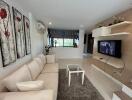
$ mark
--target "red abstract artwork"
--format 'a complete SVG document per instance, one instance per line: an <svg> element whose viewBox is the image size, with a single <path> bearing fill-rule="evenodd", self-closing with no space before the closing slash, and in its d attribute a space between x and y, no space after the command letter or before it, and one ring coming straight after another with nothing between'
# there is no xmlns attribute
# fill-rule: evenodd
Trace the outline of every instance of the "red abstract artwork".
<svg viewBox="0 0 132 100"><path fill-rule="evenodd" d="M13 14L14 24L14 28L16 40L16 44L17 58L21 58L25 56L26 54L25 38L25 34L23 24L23 16L18 10L13 7Z"/></svg>
<svg viewBox="0 0 132 100"><path fill-rule="evenodd" d="M1 0L0 3L0 45L2 58L3 62L3 66L6 66L15 61L16 59L15 43L15 38L12 30L11 17L10 11L9 9L9 5L3 1Z"/></svg>

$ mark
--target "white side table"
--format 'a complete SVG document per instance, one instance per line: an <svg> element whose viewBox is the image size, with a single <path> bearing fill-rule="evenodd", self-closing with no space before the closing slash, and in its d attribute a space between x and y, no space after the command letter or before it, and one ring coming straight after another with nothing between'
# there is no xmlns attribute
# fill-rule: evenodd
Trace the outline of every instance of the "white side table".
<svg viewBox="0 0 132 100"><path fill-rule="evenodd" d="M68 84L70 87L71 79L71 74L75 74L79 75L79 73L82 73L82 86L84 82L84 78L85 72L81 67L80 65L76 64L68 64L67 66L67 70L68 80Z"/></svg>

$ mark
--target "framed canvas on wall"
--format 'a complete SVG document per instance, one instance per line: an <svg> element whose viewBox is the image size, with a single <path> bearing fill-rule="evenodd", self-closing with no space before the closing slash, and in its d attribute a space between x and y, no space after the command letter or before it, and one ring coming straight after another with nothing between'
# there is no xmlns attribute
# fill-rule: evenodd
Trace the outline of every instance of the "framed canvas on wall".
<svg viewBox="0 0 132 100"><path fill-rule="evenodd" d="M15 43L15 39L12 29L11 16L9 6L7 3L1 0L0 1L0 45L2 58L3 64L4 67L8 65L16 60L16 54Z"/></svg>
<svg viewBox="0 0 132 100"><path fill-rule="evenodd" d="M12 6L13 12L14 26L15 35L16 39L16 46L17 54L17 58L21 58L25 56L26 55L26 51L25 47L26 49L25 42L25 35L23 25L23 16L18 10L13 7Z"/></svg>
<svg viewBox="0 0 132 100"><path fill-rule="evenodd" d="M30 22L28 18L24 16L23 17L24 29L26 41L25 45L26 43L26 52L27 56L29 54L31 54L31 46L30 33Z"/></svg>

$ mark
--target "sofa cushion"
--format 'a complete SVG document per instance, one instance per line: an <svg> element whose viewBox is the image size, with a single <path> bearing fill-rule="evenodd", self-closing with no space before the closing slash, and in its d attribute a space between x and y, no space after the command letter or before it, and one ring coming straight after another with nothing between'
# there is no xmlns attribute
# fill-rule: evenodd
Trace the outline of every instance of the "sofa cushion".
<svg viewBox="0 0 132 100"><path fill-rule="evenodd" d="M25 92L23 91L27 92L25 91L31 91L42 90L44 87L44 81L39 80L37 81L32 81L22 82L16 83L16 85L19 91Z"/></svg>
<svg viewBox="0 0 132 100"><path fill-rule="evenodd" d="M52 64L46 64L42 72L40 73L57 73L59 69L58 63L54 63Z"/></svg>
<svg viewBox="0 0 132 100"><path fill-rule="evenodd" d="M39 65L40 69L43 70L44 66L42 61L40 57L37 57L33 59L36 60Z"/></svg>
<svg viewBox="0 0 132 100"><path fill-rule="evenodd" d="M55 63L55 55L46 55L46 60L47 64L54 63Z"/></svg>
<svg viewBox="0 0 132 100"><path fill-rule="evenodd" d="M39 80L44 80L44 89L50 89L54 90L54 100L56 100L57 96L58 86L58 73L47 73L43 74L39 74L41 75L36 79Z"/></svg>
<svg viewBox="0 0 132 100"><path fill-rule="evenodd" d="M4 92L0 93L0 100L53 100L53 91L51 90L42 90L40 91L36 91L22 92Z"/></svg>
<svg viewBox="0 0 132 100"><path fill-rule="evenodd" d="M37 57L40 57L43 63L44 66L46 63L46 59L45 55L41 54Z"/></svg>
<svg viewBox="0 0 132 100"><path fill-rule="evenodd" d="M32 79L28 68L27 65L22 66L20 69L19 69L10 75L8 76L2 81L4 86L10 91L14 91L12 92L17 91L18 91L17 86L16 88L16 83L21 82L27 81L31 81Z"/></svg>
<svg viewBox="0 0 132 100"><path fill-rule="evenodd" d="M39 67L40 65L34 60L32 61L28 64L28 67L30 71L33 81L34 80L37 78L41 71L41 68Z"/></svg>

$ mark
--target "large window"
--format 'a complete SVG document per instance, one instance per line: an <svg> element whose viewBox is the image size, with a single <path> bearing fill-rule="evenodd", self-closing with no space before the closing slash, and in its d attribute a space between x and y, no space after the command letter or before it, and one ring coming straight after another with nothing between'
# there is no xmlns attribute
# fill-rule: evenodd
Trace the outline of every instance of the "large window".
<svg viewBox="0 0 132 100"><path fill-rule="evenodd" d="M53 41L53 46L56 47L77 47L78 43L78 40L74 39L76 40L73 39L61 38L54 38Z"/></svg>
<svg viewBox="0 0 132 100"><path fill-rule="evenodd" d="M78 47L79 40L79 36L77 35L79 35L79 31L74 31L76 30L73 31L69 30L71 31L67 30L59 30L51 29L47 32L49 32L49 44L54 47Z"/></svg>

